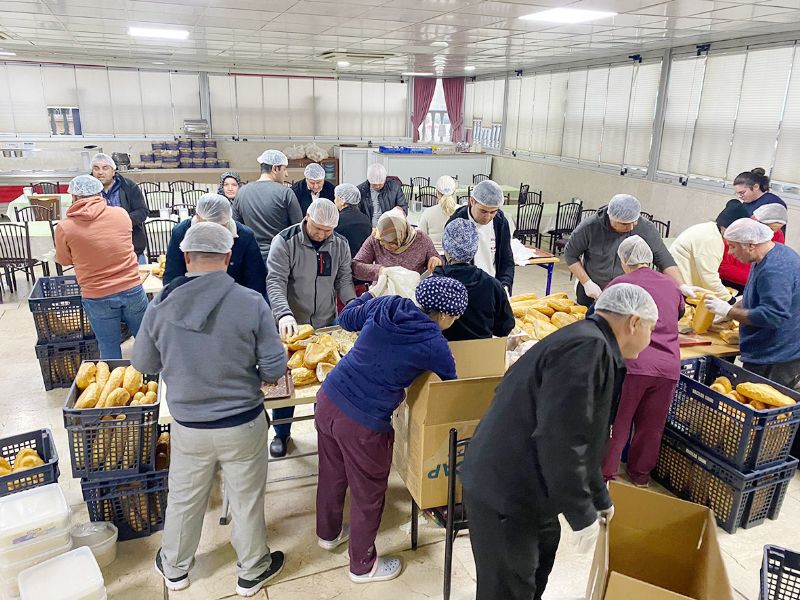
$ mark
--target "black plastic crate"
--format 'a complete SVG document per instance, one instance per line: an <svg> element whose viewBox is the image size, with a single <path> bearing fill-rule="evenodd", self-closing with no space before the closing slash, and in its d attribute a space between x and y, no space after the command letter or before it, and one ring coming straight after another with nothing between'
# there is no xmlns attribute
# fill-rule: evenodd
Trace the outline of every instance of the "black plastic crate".
<svg viewBox="0 0 800 600"><path fill-rule="evenodd" d="M761 571L761 586L759 600L800 600L800 554L794 551L767 544L764 548L763 561Z"/></svg>
<svg viewBox="0 0 800 600"><path fill-rule="evenodd" d="M105 480L97 481L81 480L83 497L87 504L90 520L94 522L101 521L111 522L118 528L120 541L146 537L157 531L163 529L167 504L168 490L168 470L116 477Z"/></svg>
<svg viewBox="0 0 800 600"><path fill-rule="evenodd" d="M735 533L738 527L747 528L761 524L766 518L773 519L777 518L790 481L797 469L798 459L790 459L780 465L745 474L724 463L698 447L686 438L668 428L664 432L658 462L653 472L653 478L678 497L709 507L714 511L719 526L729 533Z"/></svg>
<svg viewBox="0 0 800 600"><path fill-rule="evenodd" d="M742 471L749 471L775 465L782 465L787 459L800 422L800 393L777 384L716 357L700 357L682 361L682 371L668 415L667 422L668 426L700 445L710 453ZM738 383L749 382L769 384L798 403L788 407L758 411L710 388L711 383L719 376L728 377L735 388Z"/></svg>
<svg viewBox="0 0 800 600"><path fill-rule="evenodd" d="M51 431L47 429L40 429L34 431L15 435L0 439L0 455L13 465L17 453L24 448L33 448L45 463L33 468L0 477L0 496L4 496L24 490L53 483L57 483L60 473L58 465L58 455Z"/></svg>
<svg viewBox="0 0 800 600"><path fill-rule="evenodd" d="M36 355L39 361L45 389L50 390L56 388L69 387L73 383L79 367L83 361L97 359L99 355L99 349L97 341L93 339L51 344L39 344L35 346Z"/></svg>
<svg viewBox="0 0 800 600"><path fill-rule="evenodd" d="M158 423L160 404L86 409L73 408L80 393L73 381L63 409L64 424L68 434L73 477L94 480L153 471L155 456L155 446L158 435ZM129 360L107 360L110 369L131 364ZM158 381L158 376L143 374L144 382Z"/></svg>
<svg viewBox="0 0 800 600"><path fill-rule="evenodd" d="M88 317L82 305L80 289L76 277L72 276L40 277L36 282L28 298L29 307L33 317L38 337L38 343L53 343L86 339L94 336Z"/></svg>

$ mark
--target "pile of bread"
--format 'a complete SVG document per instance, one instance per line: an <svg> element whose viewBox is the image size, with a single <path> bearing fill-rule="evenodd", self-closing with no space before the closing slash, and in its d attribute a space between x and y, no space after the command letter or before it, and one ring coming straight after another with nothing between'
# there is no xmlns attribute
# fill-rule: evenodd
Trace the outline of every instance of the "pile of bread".
<svg viewBox="0 0 800 600"><path fill-rule="evenodd" d="M323 333L317 333L311 325L301 325L296 335L288 338L285 342L289 356L288 366L290 370L293 383L296 387L300 387L322 383L345 354L353 347L357 334L338 329Z"/></svg>
<svg viewBox="0 0 800 600"><path fill-rule="evenodd" d="M517 328L534 340L542 340L548 335L565 326L585 318L587 308L576 304L564 292L560 292L539 298L535 293L513 296L510 299L512 310L516 319Z"/></svg>

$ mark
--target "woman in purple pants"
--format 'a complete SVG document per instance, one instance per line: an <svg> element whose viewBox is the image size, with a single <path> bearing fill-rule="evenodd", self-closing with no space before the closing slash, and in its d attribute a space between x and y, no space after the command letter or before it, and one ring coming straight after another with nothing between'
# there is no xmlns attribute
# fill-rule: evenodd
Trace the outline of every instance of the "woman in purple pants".
<svg viewBox="0 0 800 600"><path fill-rule="evenodd" d="M339 325L347 331L361 331L355 345L328 376L317 395L315 422L318 435L319 475L317 495L317 534L321 548L332 550L349 540L350 577L356 584L389 580L399 575L403 564L398 557L378 557L375 545L384 505L394 440L390 416L405 397L405 389L423 372L432 371L444 380L456 379L454 359L442 332L466 311L468 299L467 290L459 281L445 277L431 277L422 281L416 289L417 307L411 300L396 296L373 297L367 292L347 305L339 317ZM346 490L350 488L350 526L344 524L343 512Z"/></svg>

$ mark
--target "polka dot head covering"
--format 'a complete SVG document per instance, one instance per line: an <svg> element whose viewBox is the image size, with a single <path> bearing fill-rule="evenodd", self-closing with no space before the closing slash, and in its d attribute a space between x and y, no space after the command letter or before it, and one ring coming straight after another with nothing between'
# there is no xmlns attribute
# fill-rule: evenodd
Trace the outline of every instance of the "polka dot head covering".
<svg viewBox="0 0 800 600"><path fill-rule="evenodd" d="M450 258L459 263L468 263L473 260L478 248L478 244L479 236L475 224L471 221L467 219L455 219L445 226L442 243L444 251Z"/></svg>
<svg viewBox="0 0 800 600"><path fill-rule="evenodd" d="M451 316L460 317L466 310L468 302L468 294L464 284L452 278L440 276L432 276L425 279L417 286L415 294L418 305L427 313L438 312Z"/></svg>

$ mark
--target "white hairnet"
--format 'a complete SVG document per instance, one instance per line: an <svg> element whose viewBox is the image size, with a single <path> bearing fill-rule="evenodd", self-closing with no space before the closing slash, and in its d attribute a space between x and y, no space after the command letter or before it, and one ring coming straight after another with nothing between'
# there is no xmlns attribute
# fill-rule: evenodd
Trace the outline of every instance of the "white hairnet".
<svg viewBox="0 0 800 600"><path fill-rule="evenodd" d="M257 159L260 164L265 164L275 166L288 166L288 159L284 153L280 151L272 149L269 149L262 153Z"/></svg>
<svg viewBox="0 0 800 600"><path fill-rule="evenodd" d="M637 235L633 235L623 240L619 245L617 253L622 263L628 266L645 264L649 264L653 262L653 252L645 240Z"/></svg>
<svg viewBox="0 0 800 600"><path fill-rule="evenodd" d="M361 194L357 186L349 183L344 183L335 187L334 194L335 198L340 198L348 204L351 205L358 205L361 200Z"/></svg>
<svg viewBox="0 0 800 600"><path fill-rule="evenodd" d="M370 184L381 184L385 182L387 177L387 172L385 167L380 164L374 163L368 167L367 174L367 179Z"/></svg>
<svg viewBox="0 0 800 600"><path fill-rule="evenodd" d="M322 227L329 227L334 228L338 225L339 219L339 212L334 203L328 199L318 198L311 203L307 211L307 216L317 224Z"/></svg>
<svg viewBox="0 0 800 600"><path fill-rule="evenodd" d="M761 244L772 240L774 233L768 226L753 219L749 218L742 218L733 222L724 232L724 238L730 242L746 244Z"/></svg>
<svg viewBox="0 0 800 600"><path fill-rule="evenodd" d="M197 223L190 226L180 246L181 252L200 252L220 254L224 254L230 251L234 242L231 232L226 228L216 223L206 221Z"/></svg>
<svg viewBox="0 0 800 600"><path fill-rule="evenodd" d="M756 220L765 224L773 223L788 224L788 212L786 207L780 204L775 203L771 203L762 206L756 209L753 214Z"/></svg>
<svg viewBox="0 0 800 600"><path fill-rule="evenodd" d="M617 194L609 201L607 212L609 218L621 223L631 223L636 221L640 218L641 207L640 202L634 196L626 194Z"/></svg>
<svg viewBox="0 0 800 600"><path fill-rule="evenodd" d="M311 163L305 167L304 172L304 178L315 181L318 180L324 180L326 176L326 172L322 166L316 163Z"/></svg>
<svg viewBox="0 0 800 600"><path fill-rule="evenodd" d="M68 193L83 197L93 196L99 194L103 189L103 184L96 178L90 175L79 175L71 180L68 187Z"/></svg>
<svg viewBox="0 0 800 600"><path fill-rule="evenodd" d="M620 283L608 287L602 292L596 301L594 307L596 311L605 311L626 316L633 315L638 316L643 320L655 322L659 319L657 306L651 295L642 287L627 283Z"/></svg>
<svg viewBox="0 0 800 600"><path fill-rule="evenodd" d="M232 210L230 201L223 196L216 193L205 193L198 201L196 207L196 214L205 221L216 223L225 227L229 230L234 237L238 237L236 229L236 225L232 217Z"/></svg>
<svg viewBox="0 0 800 600"><path fill-rule="evenodd" d="M499 207L503 205L504 199L503 193L501 187L495 182L491 180L484 180L477 184L472 190L471 195L474 200L480 204L489 207Z"/></svg>
<svg viewBox="0 0 800 600"><path fill-rule="evenodd" d="M99 164L104 164L110 166L116 170L117 166L112 157L107 154L103 153L96 153L92 159L92 165Z"/></svg>
<svg viewBox="0 0 800 600"><path fill-rule="evenodd" d="M457 183L451 176L444 175L439 178L436 183L436 189L444 196L449 196L454 195L457 189Z"/></svg>

